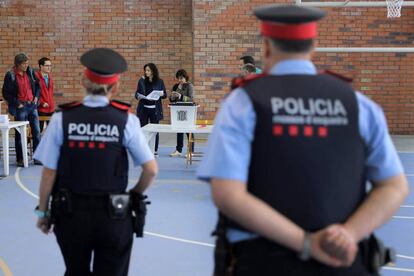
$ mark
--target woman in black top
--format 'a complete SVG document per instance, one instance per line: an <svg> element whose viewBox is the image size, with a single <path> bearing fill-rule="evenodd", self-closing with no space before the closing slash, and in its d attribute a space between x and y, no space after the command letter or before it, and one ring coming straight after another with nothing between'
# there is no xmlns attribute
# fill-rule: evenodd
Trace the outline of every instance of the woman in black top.
<svg viewBox="0 0 414 276"><path fill-rule="evenodd" d="M163 80L159 78L159 74L156 65L152 63L144 64L144 76L139 79L136 92L135 93L135 97L139 102L137 108L137 115L140 121L142 127L146 125L146 124L151 123L158 124L163 118L162 99L166 99L167 95L165 87ZM153 90L163 91L163 93L158 100L151 100L145 99L145 96L149 95ZM158 155L159 134L157 133L156 137L155 146L155 150L154 155Z"/></svg>
<svg viewBox="0 0 414 276"><path fill-rule="evenodd" d="M176 101L185 102L193 102L194 92L193 84L189 82L189 77L187 73L184 69L181 69L176 72L176 79L179 81L172 87L172 92L169 98L170 102L178 102ZM169 155L172 157L181 156L183 145L183 133L177 133L177 141L176 150ZM192 145L192 152L194 152L194 142ZM187 138L189 138L189 134L187 132Z"/></svg>

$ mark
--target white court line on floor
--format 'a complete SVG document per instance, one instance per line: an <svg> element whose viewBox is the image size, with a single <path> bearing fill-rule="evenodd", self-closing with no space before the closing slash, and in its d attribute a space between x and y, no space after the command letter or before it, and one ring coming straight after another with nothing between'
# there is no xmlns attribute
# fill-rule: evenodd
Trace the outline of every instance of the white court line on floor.
<svg viewBox="0 0 414 276"><path fill-rule="evenodd" d="M414 257L410 256L403 255L397 254L396 256L400 258L412 260L414 260Z"/></svg>
<svg viewBox="0 0 414 276"><path fill-rule="evenodd" d="M388 270L398 271L407 272L414 272L414 269L403 268L393 267L386 267L388 266L384 267L381 269Z"/></svg>
<svg viewBox="0 0 414 276"><path fill-rule="evenodd" d="M15 180L17 184L20 188L31 196L37 199L39 199L39 197L24 186L20 178L20 172L21 168L19 167L18 167L15 172Z"/></svg>
<svg viewBox="0 0 414 276"><path fill-rule="evenodd" d="M144 234L151 236L153 236L166 239L173 240L185 243L193 244L210 247L214 247L214 245L212 244L201 242L185 239L169 236L151 232L144 231ZM15 176L15 180L18 186L25 192L31 196L37 199L39 199L39 197L28 189L25 186L22 182L20 176L20 172L21 168L20 167L16 169Z"/></svg>
<svg viewBox="0 0 414 276"><path fill-rule="evenodd" d="M414 219L414 217L412 216L394 216L391 218L398 219Z"/></svg>
<svg viewBox="0 0 414 276"><path fill-rule="evenodd" d="M170 236L160 234L149 232L144 231L144 233L148 235L162 238L166 239L173 240L186 243L194 244L209 247L213 247L216 245L212 244L201 242L190 240L178 238Z"/></svg>
<svg viewBox="0 0 414 276"><path fill-rule="evenodd" d="M212 244L201 242L185 239L169 236L151 232L144 231L145 234L152 236L160 237L161 238L173 240L186 243L193 244L210 247L214 247L214 245ZM20 172L21 168L17 168L15 174L15 180L18 186L25 192L31 196L37 199L38 199L38 196L25 187L20 178ZM414 219L414 217L409 217L395 216L392 218L413 219ZM414 257L399 255L404 257L400 258L414 259Z"/></svg>

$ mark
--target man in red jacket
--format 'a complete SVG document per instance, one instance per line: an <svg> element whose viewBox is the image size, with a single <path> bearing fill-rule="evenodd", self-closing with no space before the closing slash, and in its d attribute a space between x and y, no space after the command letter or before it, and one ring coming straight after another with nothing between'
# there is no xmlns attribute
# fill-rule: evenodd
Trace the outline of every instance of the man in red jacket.
<svg viewBox="0 0 414 276"><path fill-rule="evenodd" d="M46 57L42 57L38 62L40 71L36 72L36 75L39 81L40 91L40 97L39 101L38 112L39 116L50 116L54 113L55 109L55 105L53 97L54 87L54 83L50 73L52 64L50 59ZM44 126L44 122L42 120L40 123L40 131L42 132Z"/></svg>

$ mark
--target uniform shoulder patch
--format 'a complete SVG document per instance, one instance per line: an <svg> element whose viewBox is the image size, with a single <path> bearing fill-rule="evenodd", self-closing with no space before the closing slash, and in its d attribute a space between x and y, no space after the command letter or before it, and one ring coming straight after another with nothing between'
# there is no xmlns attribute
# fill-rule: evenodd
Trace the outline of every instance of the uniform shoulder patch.
<svg viewBox="0 0 414 276"><path fill-rule="evenodd" d="M342 75L332 71L328 70L325 70L321 72L321 74L328 75L332 76L336 78L346 82L348 83L352 83L353 81L353 79Z"/></svg>
<svg viewBox="0 0 414 276"><path fill-rule="evenodd" d="M237 88L246 86L246 85L254 80L267 76L267 74L266 73L263 73L259 74L251 74L245 77L234 78L231 83L231 89L235 89Z"/></svg>
<svg viewBox="0 0 414 276"><path fill-rule="evenodd" d="M59 105L59 108L62 110L67 110L72 109L81 105L82 105L82 102L76 101L72 101L74 102L71 102Z"/></svg>
<svg viewBox="0 0 414 276"><path fill-rule="evenodd" d="M116 100L111 100L110 105L120 110L125 111L129 111L131 106L130 104L120 101Z"/></svg>

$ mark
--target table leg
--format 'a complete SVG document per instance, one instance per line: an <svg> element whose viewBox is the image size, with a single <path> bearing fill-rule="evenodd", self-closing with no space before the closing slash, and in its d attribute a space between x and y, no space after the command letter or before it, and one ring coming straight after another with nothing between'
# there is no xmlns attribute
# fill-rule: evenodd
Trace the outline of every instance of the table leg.
<svg viewBox="0 0 414 276"><path fill-rule="evenodd" d="M3 156L3 160L4 168L3 172L5 176L8 176L9 174L9 129L2 129L2 138Z"/></svg>
<svg viewBox="0 0 414 276"><path fill-rule="evenodd" d="M150 132L144 131L144 136L146 139L150 148L151 152L154 152L155 144L156 133L154 132Z"/></svg>
<svg viewBox="0 0 414 276"><path fill-rule="evenodd" d="M28 167L28 161L27 144L27 126L25 125L20 127L21 141L22 149L23 159L24 167Z"/></svg>
<svg viewBox="0 0 414 276"><path fill-rule="evenodd" d="M188 133L189 137L188 135L187 147L186 164L188 165L192 165L192 156L193 158L192 145L193 141L192 137L192 133Z"/></svg>

